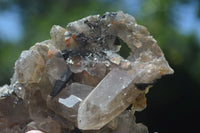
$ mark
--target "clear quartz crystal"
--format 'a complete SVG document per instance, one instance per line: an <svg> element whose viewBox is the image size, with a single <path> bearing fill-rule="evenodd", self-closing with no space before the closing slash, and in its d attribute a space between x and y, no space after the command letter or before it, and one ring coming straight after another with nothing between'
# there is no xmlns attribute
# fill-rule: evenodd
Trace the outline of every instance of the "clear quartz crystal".
<svg viewBox="0 0 200 133"><path fill-rule="evenodd" d="M66 31L67 30L62 27L58 25L54 25L51 30L50 32L51 40L54 42L52 44L58 49L64 49L65 47L64 42L65 44L65 35L64 34Z"/></svg>
<svg viewBox="0 0 200 133"><path fill-rule="evenodd" d="M66 73L68 71L68 67L67 64L66 64L64 59L60 57L53 56L51 59L47 60L46 66L47 72L47 74L52 85L54 85L56 81L56 80L60 80L64 73Z"/></svg>
<svg viewBox="0 0 200 133"><path fill-rule="evenodd" d="M39 53L38 51L34 50L26 50L28 51L23 51L21 55L20 56L19 60L17 60L15 64L15 68L17 76L19 82L30 83L38 83L40 81L43 71L45 63L43 59Z"/></svg>
<svg viewBox="0 0 200 133"><path fill-rule="evenodd" d="M79 107L80 102L85 99L86 96L92 91L93 87L87 85L76 83L72 83L72 84L62 90L57 96L52 99L51 97L48 98L47 103L48 107L55 111L57 113L61 115L65 118L71 121L76 122L78 109Z"/></svg>
<svg viewBox="0 0 200 133"><path fill-rule="evenodd" d="M126 71L118 69L114 69L109 73L107 74L105 78L101 81L81 104L79 108L78 115L78 125L80 129L100 129L127 108L138 94L142 92L136 89L131 89L134 87L132 83L133 79Z"/></svg>
<svg viewBox="0 0 200 133"><path fill-rule="evenodd" d="M0 126L0 131L19 132L26 132L25 129L36 129L48 132L56 132L60 133L64 132L103 133L148 133L147 128L141 124L136 124L133 112L143 110L146 106L146 100L145 95L155 80L166 74L172 74L173 70L169 65L164 56L155 39L151 36L146 27L137 24L133 16L120 12L107 12L102 16L98 15L90 16L68 24L66 28L54 25L50 32L51 39L37 43L28 50L23 51L15 64L15 72L11 80L11 84L0 87L0 108ZM130 50L129 56L125 59L119 54L122 45L127 45ZM125 109L132 104L132 112Z"/></svg>

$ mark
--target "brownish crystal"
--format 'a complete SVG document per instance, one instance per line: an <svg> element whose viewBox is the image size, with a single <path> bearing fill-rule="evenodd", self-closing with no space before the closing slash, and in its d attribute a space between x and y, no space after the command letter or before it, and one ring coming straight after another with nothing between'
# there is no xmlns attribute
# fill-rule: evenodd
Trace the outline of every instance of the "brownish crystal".
<svg viewBox="0 0 200 133"><path fill-rule="evenodd" d="M115 12L111 13L107 12L102 16L98 15L90 16L68 24L65 29L57 25L53 26L50 32L51 39L33 45L29 50L23 51L15 64L15 71L11 80L11 84L0 87L0 128L1 132L23 132L34 129L51 133L55 132L60 133L65 132L76 133L80 132L87 133L147 133L148 129L144 125L135 123L134 112L143 110L146 106L146 100L145 95L155 80L164 75L173 73L155 39L151 36L146 27L137 24L133 16L120 12ZM129 56L125 58L120 55L120 46L126 44L130 50ZM132 110L126 110L132 103Z"/></svg>

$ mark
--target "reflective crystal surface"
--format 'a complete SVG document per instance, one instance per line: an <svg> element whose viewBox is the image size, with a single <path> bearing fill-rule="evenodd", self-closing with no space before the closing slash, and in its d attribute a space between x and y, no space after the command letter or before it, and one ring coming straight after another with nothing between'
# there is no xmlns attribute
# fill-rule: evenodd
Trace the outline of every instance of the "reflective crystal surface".
<svg viewBox="0 0 200 133"><path fill-rule="evenodd" d="M146 106L146 99L145 95L153 84L155 80L164 75L173 73L155 39L151 36L146 27L137 24L133 17L120 11L118 12L108 12L101 16L99 15L90 16L68 24L65 29L55 24L50 31L50 39L42 42L37 43L28 50L23 51L15 64L15 71L11 80L11 84L0 87L0 132L14 132L18 133L25 132L29 130L40 130L44 132L55 133L65 133L63 132L73 133L148 133L147 127L141 124L135 122L134 112L143 110ZM120 50L121 46L126 44L130 51L126 58Z"/></svg>
<svg viewBox="0 0 200 133"><path fill-rule="evenodd" d="M123 70L117 69L112 69L106 76L96 87L81 104L78 113L78 120L79 128L84 129L99 129L109 122L127 108L135 99L141 92L140 90L134 88L134 84L132 82L132 78L128 73L128 72Z"/></svg>
<svg viewBox="0 0 200 133"><path fill-rule="evenodd" d="M15 68L17 76L18 81L24 83L38 83L40 81L42 74L42 72L44 68L44 61L42 57L41 56L38 51L34 50L27 50L22 52L19 59L17 60L15 64Z"/></svg>
<svg viewBox="0 0 200 133"><path fill-rule="evenodd" d="M77 119L77 114L80 102L85 99L86 96L92 91L93 87L86 85L77 83L73 83L69 86L68 86L62 90L59 94L52 99L50 96L47 100L47 104L49 108L50 108L63 117L75 123L76 123Z"/></svg>

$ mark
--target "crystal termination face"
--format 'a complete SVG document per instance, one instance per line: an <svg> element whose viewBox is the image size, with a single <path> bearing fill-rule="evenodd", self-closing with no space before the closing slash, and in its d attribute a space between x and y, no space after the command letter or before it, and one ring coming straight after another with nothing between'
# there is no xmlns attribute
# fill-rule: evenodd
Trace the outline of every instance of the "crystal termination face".
<svg viewBox="0 0 200 133"><path fill-rule="evenodd" d="M133 16L119 12L108 12L101 16L99 15L90 16L68 24L65 29L57 25L53 26L50 32L51 39L33 45L29 50L23 51L15 64L15 72L11 80L11 84L0 87L0 130L12 132L14 131L19 133L34 129L40 130L44 132L55 133L65 133L63 132L81 133L148 133L147 127L140 123L135 122L134 112L143 110L146 106L146 100L145 95L156 79L160 78L162 75L173 74L173 70L168 64L163 53L157 44L156 40L151 36L146 27L137 24ZM125 54L120 51L120 48L127 44L127 50L129 49L130 53ZM120 55L128 55L126 58Z"/></svg>

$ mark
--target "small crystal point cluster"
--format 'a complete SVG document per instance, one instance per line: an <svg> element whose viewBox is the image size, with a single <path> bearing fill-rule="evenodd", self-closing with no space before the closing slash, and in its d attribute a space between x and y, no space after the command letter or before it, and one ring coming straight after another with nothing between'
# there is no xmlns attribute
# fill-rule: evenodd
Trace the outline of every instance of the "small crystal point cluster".
<svg viewBox="0 0 200 133"><path fill-rule="evenodd" d="M142 124L135 123L134 112L143 110L146 106L146 100L145 95L155 80L164 75L173 73L155 39L152 37L144 26L138 25L133 17L122 12L108 13L102 16L98 15L90 16L68 24L66 29L56 25L53 26L50 32L51 39L33 45L29 50L23 51L15 64L15 72L11 80L11 84L0 87L0 129L3 133L7 131L24 132L33 129L35 129L50 133L62 133L66 132L73 133L130 133L148 133L147 127ZM127 45L131 51L128 57L124 59L120 54L120 46ZM130 105L132 105L131 111L129 109Z"/></svg>

